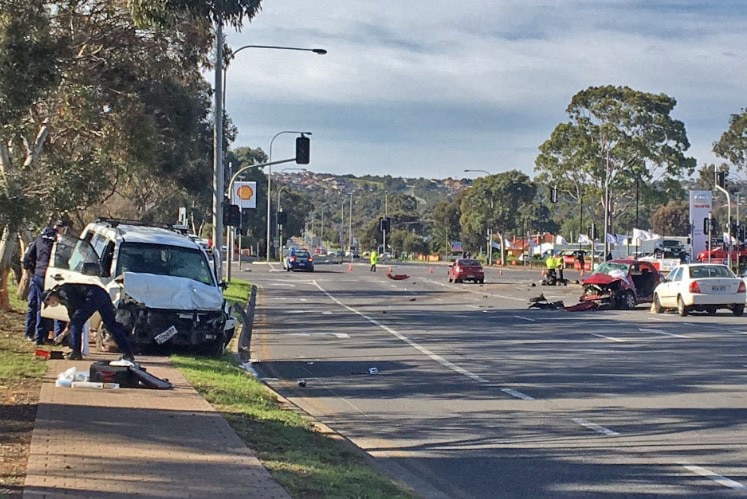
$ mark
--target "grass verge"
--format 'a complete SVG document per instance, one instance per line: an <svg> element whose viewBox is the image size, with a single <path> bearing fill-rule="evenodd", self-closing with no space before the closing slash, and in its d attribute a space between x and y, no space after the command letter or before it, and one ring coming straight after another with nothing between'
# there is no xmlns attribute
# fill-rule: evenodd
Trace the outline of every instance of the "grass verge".
<svg viewBox="0 0 747 499"><path fill-rule="evenodd" d="M233 355L227 355L222 358L172 356L171 361L202 396L218 410L246 444L255 451L258 457L273 476L293 497L302 498L410 498L415 497L404 488L372 467L362 452L344 441L332 438L319 431L311 422L296 411L284 406L266 386L236 367ZM225 295L246 302L250 284L233 280Z"/></svg>

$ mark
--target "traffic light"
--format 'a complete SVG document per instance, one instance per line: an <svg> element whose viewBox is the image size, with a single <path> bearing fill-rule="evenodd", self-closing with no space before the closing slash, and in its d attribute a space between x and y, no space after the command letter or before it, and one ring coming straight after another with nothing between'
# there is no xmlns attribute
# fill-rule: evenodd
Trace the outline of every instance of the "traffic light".
<svg viewBox="0 0 747 499"><path fill-rule="evenodd" d="M389 232L390 230L390 220L388 217L384 217L379 219L380 230L383 232Z"/></svg>
<svg viewBox="0 0 747 499"><path fill-rule="evenodd" d="M724 171L718 171L717 174L717 185L722 188L725 188L726 180L726 172Z"/></svg>
<svg viewBox="0 0 747 499"><path fill-rule="evenodd" d="M223 224L226 226L240 226L241 222L241 211L239 206L234 204L223 204Z"/></svg>
<svg viewBox="0 0 747 499"><path fill-rule="evenodd" d="M709 217L705 217L704 220L703 232L706 233L710 234L712 232L713 226L713 219Z"/></svg>
<svg viewBox="0 0 747 499"><path fill-rule="evenodd" d="M737 228L737 237L740 243L744 242L745 236L745 226L740 224Z"/></svg>
<svg viewBox="0 0 747 499"><path fill-rule="evenodd" d="M558 199L558 195L557 186L553 186L551 190L550 197L551 202L553 203L557 203Z"/></svg>
<svg viewBox="0 0 747 499"><path fill-rule="evenodd" d="M310 139L302 134L301 136L296 138L296 158L295 160L297 164L309 164L310 160Z"/></svg>
<svg viewBox="0 0 747 499"><path fill-rule="evenodd" d="M284 225L287 221L287 213L282 211L281 211L277 213L277 221L278 225Z"/></svg>

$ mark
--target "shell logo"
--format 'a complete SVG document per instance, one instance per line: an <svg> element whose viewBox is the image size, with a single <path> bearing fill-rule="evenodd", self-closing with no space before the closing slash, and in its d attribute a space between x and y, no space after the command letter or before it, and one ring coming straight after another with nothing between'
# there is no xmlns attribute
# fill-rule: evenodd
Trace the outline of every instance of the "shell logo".
<svg viewBox="0 0 747 499"><path fill-rule="evenodd" d="M237 196L239 200L246 201L250 200L254 196L254 192L250 185L242 185L237 188L236 192L236 196Z"/></svg>

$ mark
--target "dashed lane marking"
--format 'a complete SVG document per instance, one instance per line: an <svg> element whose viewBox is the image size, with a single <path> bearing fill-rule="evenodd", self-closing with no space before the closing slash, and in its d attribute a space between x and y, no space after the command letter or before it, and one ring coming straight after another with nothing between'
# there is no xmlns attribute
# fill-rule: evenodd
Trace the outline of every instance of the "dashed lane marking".
<svg viewBox="0 0 747 499"><path fill-rule="evenodd" d="M513 397L523 400L535 400L534 398L530 396L516 390L509 388L502 388L501 391Z"/></svg>
<svg viewBox="0 0 747 499"><path fill-rule="evenodd" d="M700 466L681 463L682 466L689 471L696 474L710 479L724 486L729 488L742 490L747 488L744 484L725 477Z"/></svg>
<svg viewBox="0 0 747 499"><path fill-rule="evenodd" d="M645 333L649 333L656 334L673 337L679 338L690 339L690 337L688 336L671 333L662 330L656 329L643 328L639 328L639 331Z"/></svg>
<svg viewBox="0 0 747 499"><path fill-rule="evenodd" d="M530 322L536 322L536 320L528 317L522 316L517 316L519 315L513 317L515 318Z"/></svg>
<svg viewBox="0 0 747 499"><path fill-rule="evenodd" d="M604 335L597 333L591 333L591 335L597 337L616 342L626 342L626 340L618 338L616 338Z"/></svg>
<svg viewBox="0 0 747 499"><path fill-rule="evenodd" d="M573 418L570 420L581 426L592 430L604 435L609 436L619 436L619 433L587 420L582 418Z"/></svg>

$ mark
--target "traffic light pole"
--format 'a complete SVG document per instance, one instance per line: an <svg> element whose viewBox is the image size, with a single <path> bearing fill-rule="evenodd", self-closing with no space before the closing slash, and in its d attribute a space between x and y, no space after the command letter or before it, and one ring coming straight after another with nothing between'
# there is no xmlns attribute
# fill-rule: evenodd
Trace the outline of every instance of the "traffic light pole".
<svg viewBox="0 0 747 499"><path fill-rule="evenodd" d="M731 204L729 192L725 188L725 177L724 172L715 172L715 181L714 185L716 189L724 193L727 199L727 232L728 236L727 247L727 264L731 269L732 238L731 231Z"/></svg>

